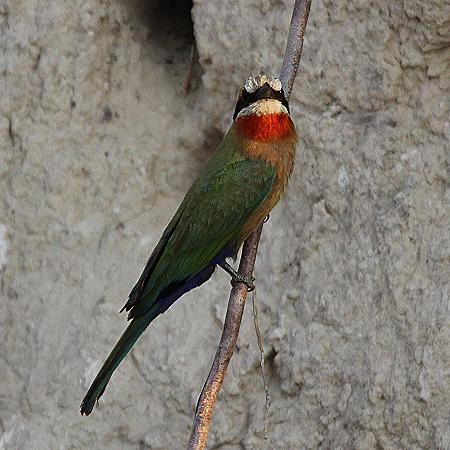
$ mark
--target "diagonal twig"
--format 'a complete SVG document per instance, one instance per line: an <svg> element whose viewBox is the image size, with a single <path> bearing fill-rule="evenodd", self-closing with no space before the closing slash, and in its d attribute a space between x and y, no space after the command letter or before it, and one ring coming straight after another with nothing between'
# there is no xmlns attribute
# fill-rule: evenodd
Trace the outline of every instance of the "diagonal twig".
<svg viewBox="0 0 450 450"><path fill-rule="evenodd" d="M237 339L247 294L247 287L244 283L235 282L231 291L223 330L217 351L207 379L204 385L198 401L194 419L192 432L188 443L187 450L203 450L205 447L213 410L218 394L223 382L228 364L232 356ZM303 44L303 38L310 10L311 0L296 0L290 25L286 49L280 74L280 79L283 86L286 98L289 99L295 79L301 55ZM257 250L262 230L263 224L260 224L253 234L245 241L239 266L239 272L246 276L251 277L253 273Z"/></svg>
<svg viewBox="0 0 450 450"><path fill-rule="evenodd" d="M224 326L218 349L208 376L198 401L194 420L194 424L188 447L189 450L197 450L204 449L211 419L213 409L217 396L222 385L226 370L234 349L238 336L244 305L247 295L247 286L243 283L237 282L233 284L230 296ZM239 273L252 275L262 227L261 225L245 242L243 247L242 254L239 266ZM246 255L245 259L242 255Z"/></svg>
<svg viewBox="0 0 450 450"><path fill-rule="evenodd" d="M282 66L280 73L280 79L282 83L287 101L290 97L296 76L299 63L301 58L303 45L303 39L309 15L311 0L296 0L294 7L290 25L286 48Z"/></svg>
<svg viewBox="0 0 450 450"><path fill-rule="evenodd" d="M265 355L263 345L263 340L260 332L258 314L256 300L256 288L253 292L252 301L254 324L257 339L257 343L260 354L260 366L264 389L265 397L264 422L264 439L267 440L268 438L268 417L270 402L270 398L268 388L267 380L265 372Z"/></svg>

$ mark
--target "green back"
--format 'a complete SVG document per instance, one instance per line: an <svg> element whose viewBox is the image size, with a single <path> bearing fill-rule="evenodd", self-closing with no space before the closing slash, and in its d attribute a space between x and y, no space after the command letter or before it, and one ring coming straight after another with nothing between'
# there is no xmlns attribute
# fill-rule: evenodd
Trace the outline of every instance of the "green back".
<svg viewBox="0 0 450 450"><path fill-rule="evenodd" d="M162 291L172 285L185 281L199 272L223 249L226 244L237 239L244 224L252 213L256 211L270 192L276 176L275 168L261 159L250 159L238 148L232 128L227 134L210 161L188 191L183 201L154 251L140 279L134 289L135 298L132 304L127 303L127 309L133 309L131 316L136 317L148 311Z"/></svg>

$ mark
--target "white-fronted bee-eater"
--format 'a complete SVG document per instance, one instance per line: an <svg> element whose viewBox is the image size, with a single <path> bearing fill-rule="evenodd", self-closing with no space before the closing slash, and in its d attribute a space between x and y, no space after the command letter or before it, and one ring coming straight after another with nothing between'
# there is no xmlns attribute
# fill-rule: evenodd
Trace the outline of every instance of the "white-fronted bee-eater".
<svg viewBox="0 0 450 450"><path fill-rule="evenodd" d="M211 276L217 266L224 268L234 279L246 283L249 289L253 289L253 280L239 274L226 262L227 258L235 257L244 240L253 232L269 213L281 197L293 168L297 141L297 136L280 80L271 76L260 75L248 78L240 92L233 117L233 123L210 160L190 188L150 256L146 265L122 310L128 311L129 324L96 376L81 404L81 414L90 415L96 401L103 394L112 374L143 332L154 319L165 311L182 295L206 282Z"/></svg>

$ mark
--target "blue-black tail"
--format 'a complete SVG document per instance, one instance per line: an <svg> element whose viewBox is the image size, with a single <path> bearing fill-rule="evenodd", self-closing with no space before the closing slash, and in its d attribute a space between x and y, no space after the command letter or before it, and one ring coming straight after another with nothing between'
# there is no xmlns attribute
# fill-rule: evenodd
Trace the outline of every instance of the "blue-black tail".
<svg viewBox="0 0 450 450"><path fill-rule="evenodd" d="M133 317L127 328L109 355L90 387L81 404L80 411L82 415L88 415L91 413L96 401L101 397L113 373L149 324L160 314L167 310L180 296L192 289L201 285L210 278L215 269L215 265L211 265L206 268L196 275L169 290L165 290L148 311L144 314L137 317Z"/></svg>

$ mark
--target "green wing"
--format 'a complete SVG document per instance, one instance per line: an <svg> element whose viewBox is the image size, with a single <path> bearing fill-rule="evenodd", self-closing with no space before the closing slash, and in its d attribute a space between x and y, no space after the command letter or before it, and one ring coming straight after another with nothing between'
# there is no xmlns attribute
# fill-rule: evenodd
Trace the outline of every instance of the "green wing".
<svg viewBox="0 0 450 450"><path fill-rule="evenodd" d="M261 160L253 160L247 159L227 165L224 169L199 183L189 197L179 222L169 240L163 256L155 271L155 276L160 270L165 273L171 273L174 279L182 280L204 268L209 262L229 241L237 238L244 224L251 214L255 212L270 192L275 178L275 172L274 168ZM161 264L167 260L168 265Z"/></svg>
<svg viewBox="0 0 450 450"><path fill-rule="evenodd" d="M168 241L172 234L176 225L177 225L184 209L184 202L183 202L169 224L164 231L163 234L148 260L144 269L139 279L131 291L127 302L123 307L120 312L124 310L129 311L138 300L144 288L146 282L149 278L151 274L163 253L163 252L167 245Z"/></svg>
<svg viewBox="0 0 450 450"><path fill-rule="evenodd" d="M238 238L242 227L252 213L256 211L271 191L276 175L275 169L263 160L244 158L239 152L240 158L233 153L224 150L216 155L190 189L154 251L140 279L134 289L134 302L129 300L125 306L127 310L132 309L130 316L137 317L147 312L156 301L160 293L189 279L204 269L226 244Z"/></svg>

